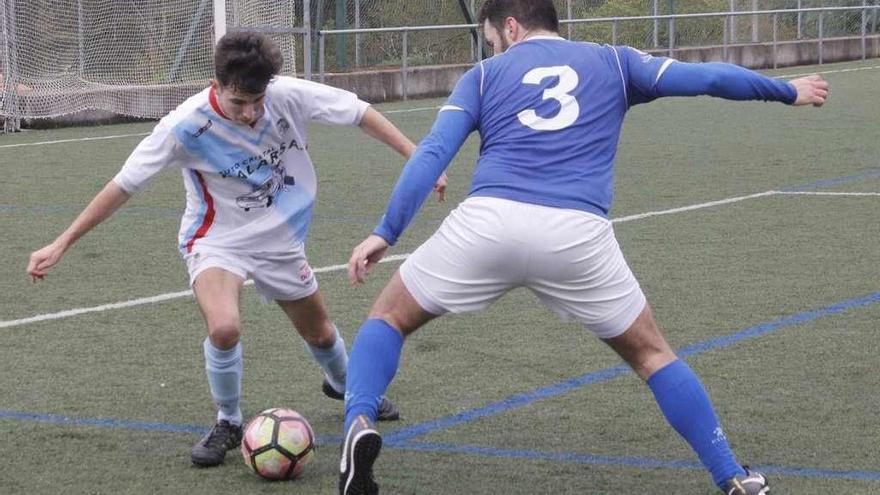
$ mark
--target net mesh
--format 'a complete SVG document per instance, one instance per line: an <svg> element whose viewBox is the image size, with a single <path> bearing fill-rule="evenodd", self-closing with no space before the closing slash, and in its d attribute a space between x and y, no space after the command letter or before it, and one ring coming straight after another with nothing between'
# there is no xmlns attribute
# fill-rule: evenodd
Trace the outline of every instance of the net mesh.
<svg viewBox="0 0 880 495"><path fill-rule="evenodd" d="M0 113L13 118L53 117L89 109L104 110L118 114L151 118L161 117L189 96L203 88L212 75L213 17L213 0L0 0L0 29L4 40L0 52L0 92L3 96ZM290 31L301 14L296 12L294 0L227 0L227 30L239 28L257 28L266 30L281 45L285 58L285 74L295 74L297 62L295 38Z"/></svg>
<svg viewBox="0 0 880 495"><path fill-rule="evenodd" d="M263 32L279 44L285 61L282 73L286 75L294 75L302 71L302 63L297 54L298 39L300 35L291 31L301 26L301 22L303 18L302 1L286 0L226 0L227 30L238 29L251 29Z"/></svg>

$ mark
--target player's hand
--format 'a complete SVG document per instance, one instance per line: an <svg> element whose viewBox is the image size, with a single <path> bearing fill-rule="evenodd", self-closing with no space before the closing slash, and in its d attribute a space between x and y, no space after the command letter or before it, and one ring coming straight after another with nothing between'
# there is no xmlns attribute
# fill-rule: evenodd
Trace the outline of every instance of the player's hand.
<svg viewBox="0 0 880 495"><path fill-rule="evenodd" d="M794 104L796 106L812 105L816 107L822 106L827 100L830 91L829 84L826 80L819 75L813 75L794 79L789 81L797 91L797 98Z"/></svg>
<svg viewBox="0 0 880 495"><path fill-rule="evenodd" d="M48 269L58 263L65 251L64 247L56 242L54 242L32 253L27 268L27 273L31 276L33 283L44 278Z"/></svg>
<svg viewBox="0 0 880 495"><path fill-rule="evenodd" d="M445 193L448 181L445 171L438 179L435 184L433 189L437 194L437 198L439 203L445 202Z"/></svg>
<svg viewBox="0 0 880 495"><path fill-rule="evenodd" d="M348 264L348 273L350 282L352 286L356 286L365 282L366 278L373 266L383 258L390 245L383 238L376 235L370 235L354 249Z"/></svg>

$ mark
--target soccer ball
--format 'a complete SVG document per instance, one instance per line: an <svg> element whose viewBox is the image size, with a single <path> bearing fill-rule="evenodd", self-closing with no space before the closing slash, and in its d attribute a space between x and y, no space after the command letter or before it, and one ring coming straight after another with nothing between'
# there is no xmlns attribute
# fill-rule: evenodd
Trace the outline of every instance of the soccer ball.
<svg viewBox="0 0 880 495"><path fill-rule="evenodd" d="M304 417L292 409L273 408L261 412L250 420L244 430L241 446L241 451L246 464L262 477L271 480L289 480L299 476L308 462L315 456L315 437L311 427Z"/></svg>

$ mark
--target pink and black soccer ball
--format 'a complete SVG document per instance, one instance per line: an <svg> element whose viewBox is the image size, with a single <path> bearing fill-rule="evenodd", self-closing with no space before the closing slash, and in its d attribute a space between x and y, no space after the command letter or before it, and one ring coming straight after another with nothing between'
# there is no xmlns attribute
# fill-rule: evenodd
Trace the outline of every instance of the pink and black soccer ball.
<svg viewBox="0 0 880 495"><path fill-rule="evenodd" d="M303 416L291 409L273 408L264 411L253 417L246 426L243 435L241 450L246 464L262 477L271 480L288 480L297 478L315 454L315 438L312 428Z"/></svg>

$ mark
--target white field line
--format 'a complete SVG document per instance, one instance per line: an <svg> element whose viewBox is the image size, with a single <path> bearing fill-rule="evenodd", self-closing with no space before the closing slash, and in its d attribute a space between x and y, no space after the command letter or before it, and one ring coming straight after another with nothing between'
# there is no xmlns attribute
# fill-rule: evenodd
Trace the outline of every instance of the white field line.
<svg viewBox="0 0 880 495"><path fill-rule="evenodd" d="M612 219L612 223L620 223L657 216L672 214L696 210L716 206L734 203L746 200L777 194L777 191L768 191L760 193L730 198L721 200L703 203L687 206L665 210L649 212Z"/></svg>
<svg viewBox="0 0 880 495"><path fill-rule="evenodd" d="M139 133L135 134L129 134L69 139L16 144L0 145L0 149L28 146L49 145L54 144L85 141L105 140L121 138L145 136L150 133ZM772 76L775 78L782 79L794 78L815 74L827 74L880 69L880 65L874 66L811 72L800 74L793 74ZM392 114L417 112L434 110L438 110L441 106L432 106L430 107L422 107L410 109L401 109L384 111L383 114Z"/></svg>
<svg viewBox="0 0 880 495"><path fill-rule="evenodd" d="M44 314L16 320L0 321L0 328L6 328L44 321L60 319L83 314L101 312L170 300L179 298L192 296L192 290L186 290L126 301L90 307L77 308L54 313ZM619 223L642 219L650 217L684 212L733 203L755 198L777 194L776 190L736 197L665 210L655 211L613 219L612 223ZM332 272L347 270L347 264L339 264L312 269L316 273ZM410 253L387 256L380 262L391 262L405 260Z"/></svg>
<svg viewBox="0 0 880 495"><path fill-rule="evenodd" d="M383 111L382 114L390 114L407 113L424 111L435 110L439 110L442 106L434 106L430 107L422 107L410 109L403 109Z"/></svg>
<svg viewBox="0 0 880 495"><path fill-rule="evenodd" d="M776 191L776 194L785 195L823 196L832 196L855 197L875 197L880 196L880 192L833 192L811 191Z"/></svg>
<svg viewBox="0 0 880 495"><path fill-rule="evenodd" d="M101 312L166 301L179 298L192 296L192 290L187 290L91 307L79 308L14 320L0 321L0 328L6 328L44 321L60 319L75 316L82 314ZM751 199L775 195L805 195L828 196L880 196L880 193L808 192L784 192L771 190L763 192L664 210L654 211L612 219L612 223L621 223L658 216L680 213L735 203ZM347 270L347 264L339 264L312 269L316 273L321 273ZM401 261L407 258L410 253L386 256L380 263ZM251 285L253 281L247 281L244 285Z"/></svg>
<svg viewBox="0 0 880 495"><path fill-rule="evenodd" d="M107 136L68 139L49 141L45 141L29 143L25 143L0 145L0 149L5 148L12 148L30 146L46 145L55 144L74 142L90 141L105 140L121 138L144 136L148 135L150 133L138 133L134 134L113 135Z"/></svg>
<svg viewBox="0 0 880 495"><path fill-rule="evenodd" d="M793 78L806 76L816 74L821 74L844 73L849 72L880 69L880 65L876 66L862 67L853 68L822 71L818 71L806 73L774 76L776 78Z"/></svg>
<svg viewBox="0 0 880 495"><path fill-rule="evenodd" d="M60 319L88 313L101 312L166 301L185 297L189 297L193 295L192 289L178 292L167 293L149 297L90 307L78 308L16 320L0 321L0 328L5 328L43 321ZM316 268L312 271L318 273L338 271L347 269L347 265L342 264ZM409 254L390 255L380 261L380 263L399 261L405 259ZM252 285L253 281L247 280L244 285Z"/></svg>

